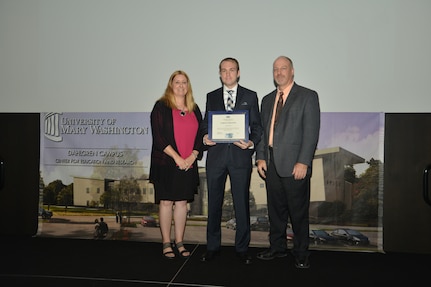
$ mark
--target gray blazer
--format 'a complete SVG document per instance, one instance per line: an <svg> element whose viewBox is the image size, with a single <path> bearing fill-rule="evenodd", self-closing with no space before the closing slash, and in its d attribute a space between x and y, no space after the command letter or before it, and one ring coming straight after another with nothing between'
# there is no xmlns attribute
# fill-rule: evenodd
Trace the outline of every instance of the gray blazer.
<svg viewBox="0 0 431 287"><path fill-rule="evenodd" d="M294 83L281 112L278 121L273 137L273 145L274 161L278 174L282 177L288 177L292 175L294 165L298 162L308 165L307 175L311 173L312 166L312 162L318 141L320 128L320 106L317 92L301 86ZM264 160L269 164L269 149L268 147L269 133L277 89L262 98L261 109L261 119L264 132L261 139L256 148L256 160Z"/></svg>

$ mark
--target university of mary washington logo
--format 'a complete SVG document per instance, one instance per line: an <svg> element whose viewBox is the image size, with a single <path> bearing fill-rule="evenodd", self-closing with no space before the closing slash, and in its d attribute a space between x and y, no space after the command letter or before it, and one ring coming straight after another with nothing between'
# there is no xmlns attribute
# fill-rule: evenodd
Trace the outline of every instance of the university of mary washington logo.
<svg viewBox="0 0 431 287"><path fill-rule="evenodd" d="M43 130L45 138L46 138L54 142L61 142L64 140L63 135L91 135L132 136L146 136L150 135L150 126L141 126L140 123L136 124L129 124L128 121L121 117L121 119L117 118L115 114L104 113L98 114L95 118L91 113L90 115L74 114L68 115L68 113L56 112L49 112L44 115L43 122L44 126ZM130 119L134 119L132 115Z"/></svg>
<svg viewBox="0 0 431 287"><path fill-rule="evenodd" d="M46 113L44 117L44 136L50 140L56 142L61 142L63 139L60 130L60 115L63 113L49 112L51 113Z"/></svg>

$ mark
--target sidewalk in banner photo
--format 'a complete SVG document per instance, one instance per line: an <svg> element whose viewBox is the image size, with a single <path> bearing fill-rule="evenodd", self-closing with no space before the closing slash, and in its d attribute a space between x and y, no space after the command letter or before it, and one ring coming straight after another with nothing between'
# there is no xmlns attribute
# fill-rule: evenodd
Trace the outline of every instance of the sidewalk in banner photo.
<svg viewBox="0 0 431 287"><path fill-rule="evenodd" d="M94 220L100 218L97 216L55 216L49 220L39 220L39 228L36 236L41 237L58 237L84 239L93 239L94 227ZM111 240L125 240L151 242L160 242L161 238L159 227L143 227L140 223L141 217L131 217L129 222L137 222L136 227L120 227L120 224L116 222L115 216L103 216L104 220L108 225L109 229L109 233L106 239ZM185 244L190 243L206 245L206 221L201 219L199 220L188 219L184 240ZM370 238L370 246L366 247L328 246L320 245L318 246L310 245L310 249L329 250L358 250L373 251L378 252L378 233L375 228L361 227L360 228L354 227ZM250 247L269 247L268 232L262 231L251 231ZM228 229L224 226L225 222L223 222L222 231L222 245L233 246L235 238L235 230ZM322 225L316 226L312 225L311 228L330 229L336 228L341 226L332 226ZM127 222L128 218L124 217L123 222Z"/></svg>

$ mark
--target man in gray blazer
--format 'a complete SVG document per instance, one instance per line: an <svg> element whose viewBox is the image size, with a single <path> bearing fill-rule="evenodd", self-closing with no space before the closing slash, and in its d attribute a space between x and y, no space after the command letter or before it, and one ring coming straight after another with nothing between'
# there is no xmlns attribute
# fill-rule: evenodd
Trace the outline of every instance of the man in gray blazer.
<svg viewBox="0 0 431 287"><path fill-rule="evenodd" d="M262 99L261 108L261 118L264 131L262 138L256 148L256 162L260 176L266 181L268 213L270 221L270 248L258 254L257 259L267 260L287 256L287 247L286 230L289 218L294 232L292 253L295 258L295 267L300 268L306 268L310 267L309 258L309 216L310 194L310 181L312 170L312 163L318 140L320 128L320 108L318 94L314 91L298 85L294 81L294 70L292 61L288 57L280 56L273 62L273 75L277 88Z"/></svg>

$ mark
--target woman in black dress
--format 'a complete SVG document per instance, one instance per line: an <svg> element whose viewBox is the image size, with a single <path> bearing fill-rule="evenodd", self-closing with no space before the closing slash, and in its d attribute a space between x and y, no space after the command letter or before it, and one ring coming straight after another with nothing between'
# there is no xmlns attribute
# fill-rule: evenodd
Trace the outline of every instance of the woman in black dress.
<svg viewBox="0 0 431 287"><path fill-rule="evenodd" d="M180 257L187 258L191 254L184 246L183 241L188 211L187 204L193 201L199 185L199 178L197 161L202 158L203 147L201 130L202 114L194 99L191 84L188 76L185 72L178 70L171 75L163 96L155 104L151 113L152 146L150 172L150 182L154 183L155 193L155 201L159 206L159 220L163 246L163 256L168 259L175 259L175 247ZM171 232L172 218L174 222L174 247L171 243Z"/></svg>

